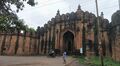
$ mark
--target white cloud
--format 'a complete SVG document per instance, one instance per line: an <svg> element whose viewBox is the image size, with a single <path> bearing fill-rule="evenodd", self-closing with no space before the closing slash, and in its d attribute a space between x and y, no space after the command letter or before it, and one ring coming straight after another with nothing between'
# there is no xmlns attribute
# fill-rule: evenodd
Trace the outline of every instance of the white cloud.
<svg viewBox="0 0 120 66"><path fill-rule="evenodd" d="M28 5L25 6L24 10L18 13L18 16L23 19L25 20L23 21L27 22L25 23L32 27L37 28L37 26L42 26L49 20L56 15L57 10L59 9L60 11L60 13L65 13L69 12L69 13L73 11L76 11L77 9L78 4L80 4L82 9L85 11L88 11L96 14L95 0L34 0L38 2L38 5L34 6L36 7L32 7ZM99 13L102 12L104 13L105 17L109 19L109 20L111 19L111 15L117 10L118 10L118 1L116 0L98 0L99 4L98 3L99 7Z"/></svg>

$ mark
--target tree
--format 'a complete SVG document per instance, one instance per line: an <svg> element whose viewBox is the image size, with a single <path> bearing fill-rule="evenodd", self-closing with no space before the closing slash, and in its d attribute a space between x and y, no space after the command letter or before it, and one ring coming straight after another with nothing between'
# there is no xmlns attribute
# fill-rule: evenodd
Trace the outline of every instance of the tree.
<svg viewBox="0 0 120 66"><path fill-rule="evenodd" d="M3 16L5 17L5 20L9 20L9 23L12 19L13 21L15 17L16 18L18 19L17 14L16 16L16 12L19 12L21 9L22 11L25 5L24 4L26 1L27 3L28 4L32 6L35 6L35 4L34 0L0 0L0 17ZM12 8L14 5L16 8L14 11ZM0 20L1 20L1 19L0 18ZM1 30L1 29L0 28L0 30Z"/></svg>
<svg viewBox="0 0 120 66"><path fill-rule="evenodd" d="M12 9L13 4L15 7L16 5L16 12L19 12L19 10L23 10L24 6L24 2L28 2L26 3L32 6L36 5L35 4L34 0L0 0L0 16L1 14L4 15L4 14L9 15L9 14L14 12Z"/></svg>
<svg viewBox="0 0 120 66"><path fill-rule="evenodd" d="M8 18L5 16L0 16L0 32L4 32L4 35L1 47L1 52L0 50L1 54L4 54L4 50L6 50L5 46L6 36L7 34L10 30L9 29L11 25L11 22L8 22Z"/></svg>
<svg viewBox="0 0 120 66"><path fill-rule="evenodd" d="M0 16L0 30L1 32L8 31L10 30L8 30L11 26L12 22L7 20L9 19L9 18L5 16Z"/></svg>
<svg viewBox="0 0 120 66"><path fill-rule="evenodd" d="M15 26L15 30L17 31L17 38L15 48L15 53L16 55L19 45L19 39L20 31L26 28L24 28L24 24L23 20L18 20L14 22Z"/></svg>

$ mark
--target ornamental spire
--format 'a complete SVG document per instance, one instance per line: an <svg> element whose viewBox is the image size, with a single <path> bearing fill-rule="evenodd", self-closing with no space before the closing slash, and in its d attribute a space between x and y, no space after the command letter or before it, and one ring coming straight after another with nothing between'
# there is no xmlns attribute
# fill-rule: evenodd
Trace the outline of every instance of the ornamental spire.
<svg viewBox="0 0 120 66"><path fill-rule="evenodd" d="M101 13L101 17L104 18L104 15L102 11Z"/></svg>
<svg viewBox="0 0 120 66"><path fill-rule="evenodd" d="M60 13L59 8L56 15L60 15Z"/></svg>
<svg viewBox="0 0 120 66"><path fill-rule="evenodd" d="M78 9L76 10L81 10L81 6L79 5L78 4Z"/></svg>

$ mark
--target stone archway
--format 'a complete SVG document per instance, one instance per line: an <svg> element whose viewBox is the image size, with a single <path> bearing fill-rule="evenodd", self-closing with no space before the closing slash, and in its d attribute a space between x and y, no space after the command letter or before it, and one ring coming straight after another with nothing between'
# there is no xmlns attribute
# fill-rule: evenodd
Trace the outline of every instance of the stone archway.
<svg viewBox="0 0 120 66"><path fill-rule="evenodd" d="M72 32L68 31L64 33L63 36L63 50L66 50L68 54L72 54L74 47L74 34Z"/></svg>

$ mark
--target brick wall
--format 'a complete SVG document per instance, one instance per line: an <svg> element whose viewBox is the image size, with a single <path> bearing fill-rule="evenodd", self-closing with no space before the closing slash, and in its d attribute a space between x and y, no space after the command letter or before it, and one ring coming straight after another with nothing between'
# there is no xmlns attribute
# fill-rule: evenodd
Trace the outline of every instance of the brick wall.
<svg viewBox="0 0 120 66"><path fill-rule="evenodd" d="M30 55L30 53L34 53L35 52L33 49L34 49L34 48L34 46L33 47L33 48L31 48L30 47L30 45L34 45L35 45L35 43L36 42L32 41L31 42L30 44L30 38L33 40L36 40L37 40L35 36L32 35L31 37L28 33L25 37L21 34L20 34L18 42L18 49L16 54L15 53L15 47L17 39L17 34L6 34L5 45L4 43L4 47L3 44L3 40L5 36L4 37L5 34L3 33L1 33L0 36L0 54L7 55L26 55ZM1 50L3 50L3 53L1 53ZM2 49L2 47L6 48L4 49ZM33 50L31 51L29 50Z"/></svg>

